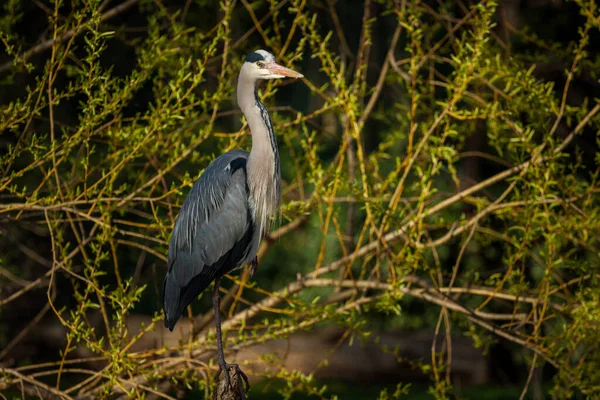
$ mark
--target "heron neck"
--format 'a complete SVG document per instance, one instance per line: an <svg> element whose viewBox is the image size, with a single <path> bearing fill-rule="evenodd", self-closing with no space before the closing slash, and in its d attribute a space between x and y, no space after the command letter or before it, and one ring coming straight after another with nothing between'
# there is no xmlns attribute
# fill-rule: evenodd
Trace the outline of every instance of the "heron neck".
<svg viewBox="0 0 600 400"><path fill-rule="evenodd" d="M252 136L252 146L247 165L248 183L251 196L251 207L254 219L258 223L261 231L268 229L269 217L275 213L280 200L280 162L276 138L271 120L268 111L259 99L255 82L244 82L241 78L238 84L238 102L242 111L246 117Z"/></svg>

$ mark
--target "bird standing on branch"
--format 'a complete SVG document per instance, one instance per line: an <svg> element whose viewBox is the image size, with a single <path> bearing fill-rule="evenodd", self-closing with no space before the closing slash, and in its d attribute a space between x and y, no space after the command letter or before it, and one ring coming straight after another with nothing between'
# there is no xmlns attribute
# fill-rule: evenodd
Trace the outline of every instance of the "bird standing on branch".
<svg viewBox="0 0 600 400"><path fill-rule="evenodd" d="M221 155L210 164L194 185L184 202L174 227L168 249L168 270L164 281L163 300L166 327L172 331L179 318L188 305L214 280L214 287L212 297L216 327L217 353L220 370L224 372L227 386L231 388L229 369L243 378L248 387L247 378L237 365L225 363L220 320L220 298L219 289L222 276L247 264L252 264L252 276L257 266L257 250L270 218L275 212L279 204L281 195L280 162L276 139L271 120L267 110L258 97L257 86L260 80L280 79L285 77L302 78L302 74L277 64L272 54L263 50L257 50L247 56L239 74L237 90L238 103L246 118L252 134L252 151L233 150Z"/></svg>

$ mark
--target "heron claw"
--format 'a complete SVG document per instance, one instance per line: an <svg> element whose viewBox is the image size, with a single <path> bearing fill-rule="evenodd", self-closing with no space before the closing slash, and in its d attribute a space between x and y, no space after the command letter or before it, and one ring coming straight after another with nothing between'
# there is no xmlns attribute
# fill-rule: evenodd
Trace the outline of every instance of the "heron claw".
<svg viewBox="0 0 600 400"><path fill-rule="evenodd" d="M219 377L222 371L226 373L224 377L226 385L229 391L234 389L231 383L229 369L234 369L234 377L241 377L245 385L240 385L242 390L246 393L250 388L249 380L247 376L240 368L237 364L229 364L225 363L224 368L221 365L216 376L217 379Z"/></svg>

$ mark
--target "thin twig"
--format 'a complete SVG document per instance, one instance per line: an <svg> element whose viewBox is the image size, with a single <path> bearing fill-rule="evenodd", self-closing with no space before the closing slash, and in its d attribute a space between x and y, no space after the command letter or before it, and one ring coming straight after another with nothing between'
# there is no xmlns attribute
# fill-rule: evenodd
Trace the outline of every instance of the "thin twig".
<svg viewBox="0 0 600 400"><path fill-rule="evenodd" d="M70 30L55 38L49 39L33 47L24 53L20 58L25 60L36 54L52 48L57 43L61 43L82 32L87 29L87 25L83 25L82 29L76 30ZM102 15L101 20L103 22L122 13L137 3L139 0L127 0L122 3L109 10ZM10 61L0 65L0 73L1 73L9 69L13 66L13 61Z"/></svg>

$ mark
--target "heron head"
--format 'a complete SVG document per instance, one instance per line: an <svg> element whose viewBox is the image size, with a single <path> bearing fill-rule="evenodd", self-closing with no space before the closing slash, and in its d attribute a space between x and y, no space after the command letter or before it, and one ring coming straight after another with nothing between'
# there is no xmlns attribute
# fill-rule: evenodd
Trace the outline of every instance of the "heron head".
<svg viewBox="0 0 600 400"><path fill-rule="evenodd" d="M247 55L243 67L243 71L250 79L255 80L262 79L264 80L286 78L285 77L299 78L303 77L303 75L293 70L280 65L275 62L275 57L270 53L264 50L257 50Z"/></svg>

